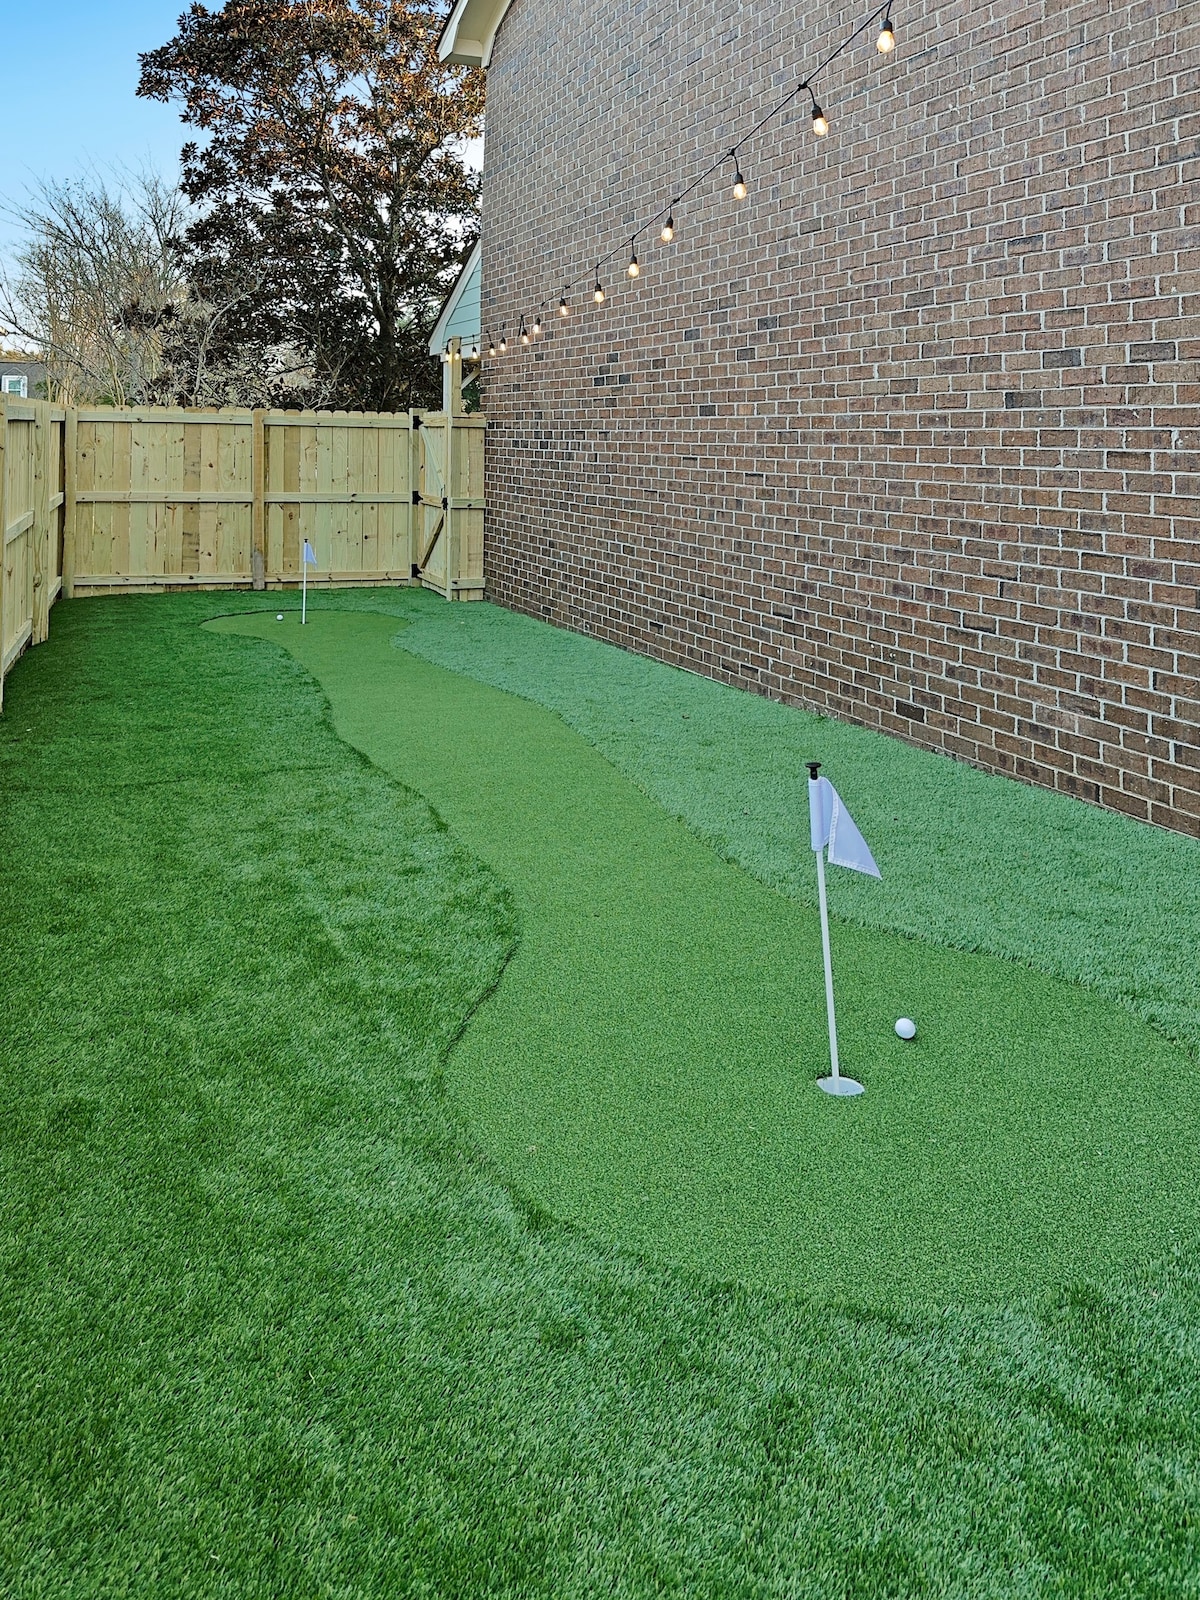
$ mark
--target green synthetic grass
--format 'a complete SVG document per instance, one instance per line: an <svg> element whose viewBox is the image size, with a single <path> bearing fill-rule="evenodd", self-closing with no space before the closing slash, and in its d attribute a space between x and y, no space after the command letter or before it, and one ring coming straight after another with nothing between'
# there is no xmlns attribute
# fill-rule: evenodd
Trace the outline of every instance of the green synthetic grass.
<svg viewBox="0 0 1200 1600"><path fill-rule="evenodd" d="M1115 999L1200 1054L1200 842L928 753L877 733L783 705L488 605L469 606L449 618L431 595L408 601L404 648L553 709L673 815L685 821L717 850L791 897L815 904L814 873L795 820L804 810L804 760L820 758L852 809L885 872L881 884L845 872L837 876L837 910L851 921L1033 966ZM390 601L364 597L360 603L386 609Z"/></svg>
<svg viewBox="0 0 1200 1600"><path fill-rule="evenodd" d="M17 1596L428 1596L977 1597L1200 1595L1200 1280L1194 1239L1105 1277L1083 1277L1008 1307L836 1311L643 1263L524 1204L473 1149L440 1091L445 1052L500 973L518 931L515 899L423 805L335 737L312 679L282 652L199 629L229 598L195 595L60 603L50 639L10 675L0 733L0 1063L5 1085L0 1152L0 1592ZM414 619L405 643L485 658L488 622L415 596L333 596L328 603L392 609ZM670 718L651 665L628 758L643 765ZM1136 829L1141 874L1172 892L1170 837ZM1130 885L1130 986L1138 990L1146 900ZM595 669L597 743L622 669ZM693 803L692 769L661 740L665 775ZM1196 935L1186 918L1161 930L1169 960ZM1078 950L1088 935L1060 924L1060 950ZM238 607L276 609L276 597L238 596ZM841 784L872 837L859 792ZM542 642L543 666L570 659ZM713 784L737 783L717 760Z"/></svg>
<svg viewBox="0 0 1200 1600"><path fill-rule="evenodd" d="M1200 1210L1194 1155L1200 1143L1200 1074L1187 1056L1113 1003L1025 968L863 928L839 928L835 944L842 1008L842 1059L870 1091L855 1104L830 1100L814 1087L828 1067L817 917L718 857L549 711L393 648L396 622L388 617L325 612L309 619L233 618L213 626L287 647L322 683L339 732L383 768L424 795L462 841L513 891L522 939L495 996L474 1021L448 1063L451 1092L483 1146L523 1193L604 1237L714 1276L872 1305L1012 1296L1107 1268L1196 1233ZM923 1018L918 1041L901 1044L891 1025L904 1012ZM806 850L803 811L793 822L796 857Z"/></svg>

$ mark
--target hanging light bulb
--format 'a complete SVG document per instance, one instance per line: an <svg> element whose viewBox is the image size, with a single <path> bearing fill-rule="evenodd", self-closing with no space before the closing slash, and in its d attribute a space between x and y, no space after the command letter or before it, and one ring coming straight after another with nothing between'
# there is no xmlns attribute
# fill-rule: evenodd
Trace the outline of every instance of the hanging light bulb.
<svg viewBox="0 0 1200 1600"><path fill-rule="evenodd" d="M489 357L495 357L497 352L496 347L489 330L488 337L488 351Z"/></svg>
<svg viewBox="0 0 1200 1600"><path fill-rule="evenodd" d="M477 342L472 344L471 355L471 360L477 360L479 357L479 347Z"/></svg>
<svg viewBox="0 0 1200 1600"><path fill-rule="evenodd" d="M593 299L596 304L602 304L605 299L605 292L599 279L597 263L596 274L596 280L593 295Z"/></svg>
<svg viewBox="0 0 1200 1600"><path fill-rule="evenodd" d="M502 355L507 352L507 343L505 331L503 329L499 343L499 350Z"/></svg>
<svg viewBox="0 0 1200 1600"><path fill-rule="evenodd" d="M540 335L542 328L542 319L540 310L536 313L532 331L535 336Z"/></svg>
<svg viewBox="0 0 1200 1600"><path fill-rule="evenodd" d="M810 99L812 103L812 126L814 134L818 137L823 137L829 132L829 124L820 106L816 101L811 89L809 88Z"/></svg>
<svg viewBox="0 0 1200 1600"><path fill-rule="evenodd" d="M730 152L730 159L734 161L735 167L735 176L733 186L733 192L734 198L740 201L746 197L748 191L746 182L738 164L737 153L736 150Z"/></svg>
<svg viewBox="0 0 1200 1600"><path fill-rule="evenodd" d="M520 339L522 344L527 346L530 341L530 336L525 326L524 318L522 314L520 321L519 332Z"/></svg>
<svg viewBox="0 0 1200 1600"><path fill-rule="evenodd" d="M565 288L560 298L558 309L558 314L562 317L567 317L569 313L569 307L566 299Z"/></svg>
<svg viewBox="0 0 1200 1600"><path fill-rule="evenodd" d="M640 267L637 258L635 248L635 241L631 240L631 257L627 269L628 277L635 278L640 275Z"/></svg>
<svg viewBox="0 0 1200 1600"><path fill-rule="evenodd" d="M675 231L673 214L669 214L668 217L661 230L660 235L662 242L669 243L673 240Z"/></svg>
<svg viewBox="0 0 1200 1600"><path fill-rule="evenodd" d="M883 54L889 53L895 49L895 38L890 18L890 3L885 10L884 17L880 33L877 39L877 50Z"/></svg>

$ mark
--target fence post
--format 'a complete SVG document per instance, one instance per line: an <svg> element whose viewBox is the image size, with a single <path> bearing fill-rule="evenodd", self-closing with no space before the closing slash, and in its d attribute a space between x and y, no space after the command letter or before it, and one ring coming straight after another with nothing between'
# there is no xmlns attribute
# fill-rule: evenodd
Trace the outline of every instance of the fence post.
<svg viewBox="0 0 1200 1600"><path fill-rule="evenodd" d="M66 412L55 419L52 404L51 419L56 432L55 472L52 488L53 505L50 574L56 590L56 595L61 594L62 584L63 531L65 520L65 496Z"/></svg>
<svg viewBox="0 0 1200 1600"><path fill-rule="evenodd" d="M265 423L265 410L258 408L253 410L251 450L252 504L251 534L252 538L251 560L252 586L254 590L265 590L266 560L265 486L266 462Z"/></svg>
<svg viewBox="0 0 1200 1600"><path fill-rule="evenodd" d="M443 381L443 400L442 409L448 416L462 411L461 358L461 338L450 338L442 363Z"/></svg>
<svg viewBox="0 0 1200 1600"><path fill-rule="evenodd" d="M410 473L411 503L409 517L409 547L410 585L419 585L421 581L418 572L418 564L423 536L424 514L421 504L421 494L423 490L420 431L422 423L422 414L411 409L409 413Z"/></svg>
<svg viewBox="0 0 1200 1600"><path fill-rule="evenodd" d="M446 542L446 600L451 601L456 598L456 583L459 576L459 515L455 505L457 482L456 437L458 431L455 425L458 414L448 410L445 415L445 455L444 460L446 509L444 535Z"/></svg>
<svg viewBox="0 0 1200 1600"><path fill-rule="evenodd" d="M35 402L34 458L34 524L31 530L31 544L33 567L32 625L31 644L36 645L46 641L49 634L50 595L54 564L52 545L53 520L51 513L50 450L51 407L49 401Z"/></svg>
<svg viewBox="0 0 1200 1600"><path fill-rule="evenodd" d="M7 465L6 459L8 430L7 399L0 393L0 710L3 705L6 642L4 628L4 621L7 607L6 592L7 558Z"/></svg>
<svg viewBox="0 0 1200 1600"><path fill-rule="evenodd" d="M77 428L78 420L76 408L70 407L66 409L63 437L64 476L62 594L64 598L73 598L76 566L77 480L77 455L78 451Z"/></svg>

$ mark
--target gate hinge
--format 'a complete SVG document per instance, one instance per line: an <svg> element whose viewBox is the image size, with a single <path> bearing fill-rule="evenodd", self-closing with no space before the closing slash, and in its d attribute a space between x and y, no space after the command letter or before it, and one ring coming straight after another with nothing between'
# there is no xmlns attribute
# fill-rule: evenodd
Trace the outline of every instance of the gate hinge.
<svg viewBox="0 0 1200 1600"><path fill-rule="evenodd" d="M449 501L447 497L443 497L442 502L442 507L443 511L449 510Z"/></svg>
<svg viewBox="0 0 1200 1600"><path fill-rule="evenodd" d="M421 494L419 489L415 488L412 491L412 503L415 507L421 503Z"/></svg>

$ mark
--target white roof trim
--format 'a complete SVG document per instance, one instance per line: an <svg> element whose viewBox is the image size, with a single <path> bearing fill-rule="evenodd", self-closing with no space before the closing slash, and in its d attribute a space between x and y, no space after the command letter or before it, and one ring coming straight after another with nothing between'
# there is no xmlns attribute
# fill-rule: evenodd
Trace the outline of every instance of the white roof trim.
<svg viewBox="0 0 1200 1600"><path fill-rule="evenodd" d="M490 64L496 34L513 0L457 0L443 28L438 45L438 59L445 64L459 64L487 68Z"/></svg>
<svg viewBox="0 0 1200 1600"><path fill-rule="evenodd" d="M436 325L430 336L429 349L431 355L441 356L447 342L446 329L469 286L473 275L479 271L481 259L481 242L477 241L460 272L444 303ZM474 330L477 336L480 330Z"/></svg>

